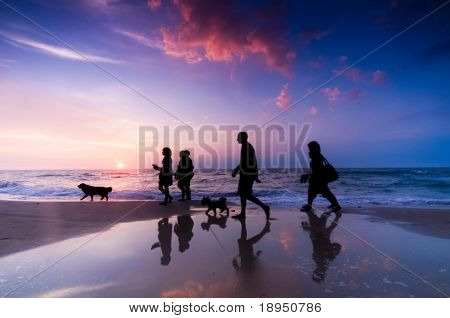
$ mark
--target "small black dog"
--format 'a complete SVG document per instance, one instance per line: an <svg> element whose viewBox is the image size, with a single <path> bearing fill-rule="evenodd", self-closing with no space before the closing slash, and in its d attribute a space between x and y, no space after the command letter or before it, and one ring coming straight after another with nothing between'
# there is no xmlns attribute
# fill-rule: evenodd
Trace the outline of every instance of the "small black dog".
<svg viewBox="0 0 450 318"><path fill-rule="evenodd" d="M102 201L105 197L107 202L108 200L108 193L113 191L111 187L96 187L88 185L84 183L82 183L77 187L79 188L83 191L85 195L84 197L79 200L82 200L89 196L91 197L91 201L93 201L93 196L96 195L100 195Z"/></svg>
<svg viewBox="0 0 450 318"><path fill-rule="evenodd" d="M208 214L209 211L214 211L215 215L216 213L216 209L219 209L221 214L224 211L226 211L228 216L229 212L229 208L227 206L226 202L226 198L224 197L219 198L219 200L215 201L212 200L208 197L203 197L201 203L203 205L207 205L208 207L207 212L206 210L205 214Z"/></svg>

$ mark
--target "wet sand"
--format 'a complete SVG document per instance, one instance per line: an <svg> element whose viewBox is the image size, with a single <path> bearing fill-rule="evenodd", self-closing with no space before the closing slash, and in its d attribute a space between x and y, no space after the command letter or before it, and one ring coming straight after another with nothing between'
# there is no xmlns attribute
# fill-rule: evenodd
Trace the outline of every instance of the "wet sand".
<svg viewBox="0 0 450 318"><path fill-rule="evenodd" d="M449 251L450 211L439 209L415 209L374 207L362 208L345 208L343 216L333 224L334 215L320 219L290 208L272 207L272 215L278 219L267 225L262 212L250 206L247 221L242 222L226 217L206 216L198 202L175 202L166 207L150 201L106 202L32 202L0 201L0 296L19 297L444 297L450 293L450 255ZM314 214L320 217L323 211L319 210Z"/></svg>

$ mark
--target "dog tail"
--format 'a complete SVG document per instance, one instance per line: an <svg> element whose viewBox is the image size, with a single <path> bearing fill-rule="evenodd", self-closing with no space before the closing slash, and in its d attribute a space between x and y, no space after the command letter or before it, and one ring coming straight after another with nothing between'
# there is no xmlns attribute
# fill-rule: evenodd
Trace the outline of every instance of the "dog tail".
<svg viewBox="0 0 450 318"><path fill-rule="evenodd" d="M112 192L113 188L112 190L112 187L108 187L107 190L108 192Z"/></svg>
<svg viewBox="0 0 450 318"><path fill-rule="evenodd" d="M220 199L219 197L219 201L227 202L225 201L228 200L224 197L221 197Z"/></svg>

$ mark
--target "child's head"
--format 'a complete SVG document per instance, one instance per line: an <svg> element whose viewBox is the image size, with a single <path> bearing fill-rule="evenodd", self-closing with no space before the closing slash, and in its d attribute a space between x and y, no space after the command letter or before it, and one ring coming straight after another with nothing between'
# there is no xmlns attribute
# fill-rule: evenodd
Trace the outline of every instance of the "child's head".
<svg viewBox="0 0 450 318"><path fill-rule="evenodd" d="M181 156L179 157L189 157L190 155L190 154L189 150L182 150L179 155Z"/></svg>
<svg viewBox="0 0 450 318"><path fill-rule="evenodd" d="M162 155L166 157L166 156L170 157L172 154L172 152L170 148L168 147L164 147L162 150Z"/></svg>

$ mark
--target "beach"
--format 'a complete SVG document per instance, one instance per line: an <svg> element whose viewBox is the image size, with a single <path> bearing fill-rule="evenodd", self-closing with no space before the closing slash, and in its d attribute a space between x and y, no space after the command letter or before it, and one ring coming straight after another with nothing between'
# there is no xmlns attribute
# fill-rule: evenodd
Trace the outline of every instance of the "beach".
<svg viewBox="0 0 450 318"><path fill-rule="evenodd" d="M446 297L450 292L450 254L448 249L450 238L450 213L449 209L369 206L365 207L344 207L342 217L336 221L334 215L315 220L295 207L272 206L272 216L277 219L266 224L263 212L250 204L246 223L224 216L207 216L199 202L174 202L164 207L153 201L68 202L0 201L0 294L5 297ZM239 206L230 202L231 216L239 211ZM314 213L320 217L326 209L320 206Z"/></svg>

